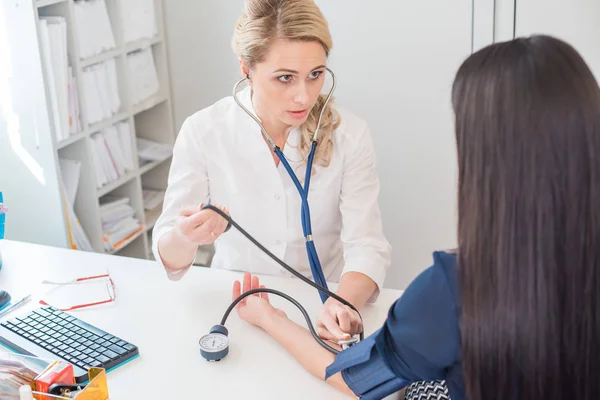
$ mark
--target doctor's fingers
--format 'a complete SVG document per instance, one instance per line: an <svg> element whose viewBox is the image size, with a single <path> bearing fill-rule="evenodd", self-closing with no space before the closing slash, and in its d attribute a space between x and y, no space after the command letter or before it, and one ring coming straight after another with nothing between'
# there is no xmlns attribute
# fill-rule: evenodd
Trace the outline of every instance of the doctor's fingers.
<svg viewBox="0 0 600 400"><path fill-rule="evenodd" d="M321 314L321 321L325 328L334 336L335 340L349 339L350 335L342 330L339 324L335 315L329 312L325 312ZM324 335L320 337L327 338L328 335Z"/></svg>
<svg viewBox="0 0 600 400"><path fill-rule="evenodd" d="M336 313L338 323L342 331L350 334L354 334L359 333L362 329L362 322L358 314L353 310L346 306L343 306L338 309Z"/></svg>
<svg viewBox="0 0 600 400"><path fill-rule="evenodd" d="M210 220L205 223L201 225L194 228L190 234L192 240L201 244L209 244L214 242L219 235L215 232L215 222Z"/></svg>

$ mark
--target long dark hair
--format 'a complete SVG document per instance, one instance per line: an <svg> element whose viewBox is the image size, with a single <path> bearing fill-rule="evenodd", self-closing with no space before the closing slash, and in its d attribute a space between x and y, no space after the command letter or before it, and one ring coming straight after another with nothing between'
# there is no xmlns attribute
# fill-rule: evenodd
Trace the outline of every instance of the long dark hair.
<svg viewBox="0 0 600 400"><path fill-rule="evenodd" d="M461 307L461 333L462 357L469 400L520 399L591 399L600 396L600 92L597 82L581 56L570 45L549 36L534 36L492 45L473 54L460 67L454 84L452 97L456 118L456 135L459 165L459 196L458 255Z"/></svg>

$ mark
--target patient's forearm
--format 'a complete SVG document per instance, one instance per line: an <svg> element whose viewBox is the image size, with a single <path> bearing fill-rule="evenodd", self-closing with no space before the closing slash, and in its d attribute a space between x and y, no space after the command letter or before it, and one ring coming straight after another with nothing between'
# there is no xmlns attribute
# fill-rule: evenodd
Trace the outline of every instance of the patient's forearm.
<svg viewBox="0 0 600 400"><path fill-rule="evenodd" d="M274 338L278 342L309 372L316 377L322 380L325 376L326 367L333 362L335 355L330 352L317 343L309 331L290 320L286 317L278 315L267 318L262 328ZM343 380L341 373L337 373L328 379L327 382L339 390L355 398L356 397Z"/></svg>

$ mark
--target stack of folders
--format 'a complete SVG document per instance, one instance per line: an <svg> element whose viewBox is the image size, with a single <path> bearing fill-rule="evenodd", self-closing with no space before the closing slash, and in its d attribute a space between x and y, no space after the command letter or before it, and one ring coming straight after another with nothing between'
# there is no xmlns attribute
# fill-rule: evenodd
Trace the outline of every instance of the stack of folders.
<svg viewBox="0 0 600 400"><path fill-rule="evenodd" d="M128 43L136 40L154 38L158 33L154 0L129 0L125 1L118 1L123 29L124 42Z"/></svg>
<svg viewBox="0 0 600 400"><path fill-rule="evenodd" d="M121 106L117 77L116 62L113 58L105 62L93 65L83 70L83 80L85 104L88 122L91 124L96 123L114 116L119 110Z"/></svg>
<svg viewBox="0 0 600 400"><path fill-rule="evenodd" d="M159 91L159 82L151 47L145 49L133 52L127 55L127 70L130 83L129 87L130 91L130 97L134 105L138 104L155 94Z"/></svg>
<svg viewBox="0 0 600 400"><path fill-rule="evenodd" d="M127 242L130 239L143 229L143 227L135 216L135 213L130 204L130 199L126 197L122 198L117 198L110 196L105 196L100 206L100 212L103 232L104 250L109 251L120 250Z"/></svg>
<svg viewBox="0 0 600 400"><path fill-rule="evenodd" d="M104 0L79 0L74 2L74 12L77 31L77 40L80 59L88 58L108 50L116 47L114 36L106 5Z"/></svg>
<svg viewBox="0 0 600 400"><path fill-rule="evenodd" d="M81 162L76 160L72 160L63 158L59 158L59 163L61 172L60 179L62 190L65 214L67 224L69 244L72 249L78 249L88 251L94 251L86 235L74 210L74 206L79 182L80 178Z"/></svg>
<svg viewBox="0 0 600 400"><path fill-rule="evenodd" d="M166 191L164 190L160 190L144 188L143 191L143 202L145 211L151 211L156 209L163 203Z"/></svg>
<svg viewBox="0 0 600 400"><path fill-rule="evenodd" d="M160 143L137 137L136 142L138 154L138 159L140 166L150 162L159 161L157 162L163 161L167 159L172 155L173 151L172 146L165 144Z"/></svg>
<svg viewBox="0 0 600 400"><path fill-rule="evenodd" d="M67 43L67 25L64 17L41 17L39 23L39 35L44 73L47 84L51 117L55 139L59 142L68 139L70 135L81 131L80 113L77 84L72 67L68 64Z"/></svg>
<svg viewBox="0 0 600 400"><path fill-rule="evenodd" d="M134 160L133 141L129 123L123 122L107 128L91 136L92 148L92 156L95 167L96 177L96 187L100 188L109 183L117 180L126 174L126 173L135 169Z"/></svg>

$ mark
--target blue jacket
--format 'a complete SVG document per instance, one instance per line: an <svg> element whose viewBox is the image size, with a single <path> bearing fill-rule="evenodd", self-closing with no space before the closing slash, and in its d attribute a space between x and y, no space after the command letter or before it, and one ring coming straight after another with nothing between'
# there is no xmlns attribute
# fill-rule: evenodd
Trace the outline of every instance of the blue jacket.
<svg viewBox="0 0 600 400"><path fill-rule="evenodd" d="M393 304L383 327L361 342L338 354L334 362L327 368L326 379L340 371L344 380L354 393L364 399L381 399L416 381L446 380L451 400L462 400L466 398L461 362L459 319L460 315L459 293L456 256L445 252L434 252L434 264L418 276L409 286L400 298Z"/></svg>

